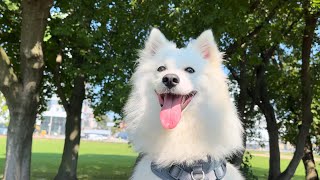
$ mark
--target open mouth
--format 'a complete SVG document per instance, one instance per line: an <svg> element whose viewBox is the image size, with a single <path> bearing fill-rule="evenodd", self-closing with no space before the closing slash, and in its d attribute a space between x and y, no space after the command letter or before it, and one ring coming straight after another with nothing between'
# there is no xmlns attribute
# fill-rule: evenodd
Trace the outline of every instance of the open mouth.
<svg viewBox="0 0 320 180"><path fill-rule="evenodd" d="M169 100L173 100L176 99L180 101L181 101L181 109L184 110L191 101L194 96L195 96L197 92L195 91L190 92L189 94L185 95L172 94L172 93L159 94L157 93L159 101L161 107L163 107L165 103L165 99Z"/></svg>
<svg viewBox="0 0 320 180"><path fill-rule="evenodd" d="M196 94L197 92L192 90L189 94L183 95L169 93L161 94L157 94L161 108L160 115L160 119L163 127L167 129L172 129L176 127L180 120L182 111L186 108Z"/></svg>

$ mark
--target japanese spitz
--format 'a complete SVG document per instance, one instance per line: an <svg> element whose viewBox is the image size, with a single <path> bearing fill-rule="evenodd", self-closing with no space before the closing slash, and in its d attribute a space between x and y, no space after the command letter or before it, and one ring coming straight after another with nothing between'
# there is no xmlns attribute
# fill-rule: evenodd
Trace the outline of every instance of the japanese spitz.
<svg viewBox="0 0 320 180"><path fill-rule="evenodd" d="M208 156L217 161L225 159L242 149L242 136L243 130L234 105L228 91L227 81L222 68L223 55L218 49L213 37L211 30L204 31L197 39L192 41L187 47L179 49L175 43L168 41L158 29L153 29L145 44L145 48L140 53L136 70L132 77L132 91L124 109L128 132L131 143L137 152L144 154L143 158L137 164L131 179L136 180L156 180L163 179L152 171L151 164L155 164L160 168L170 167L174 164L185 164L190 165L201 160L207 160ZM227 162L224 179L234 180L243 178L238 169Z"/></svg>

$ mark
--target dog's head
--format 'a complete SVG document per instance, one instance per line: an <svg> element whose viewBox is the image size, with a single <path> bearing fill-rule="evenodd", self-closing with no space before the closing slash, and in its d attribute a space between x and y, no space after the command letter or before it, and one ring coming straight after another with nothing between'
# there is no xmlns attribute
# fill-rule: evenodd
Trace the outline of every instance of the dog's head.
<svg viewBox="0 0 320 180"><path fill-rule="evenodd" d="M183 113L182 112L199 103L193 102L200 96L206 94L207 88L209 86L215 86L216 82L212 82L207 78L212 74L220 73L219 76L221 76L220 63L221 65L222 56L217 47L210 29L204 32L195 40L186 47L187 48L178 49L174 43L168 41L158 29L153 29L145 45L145 49L141 50L140 63L137 73L141 77L137 77L145 82L141 82L141 86L146 87L154 91L153 95L158 98L158 102L157 106L161 107L159 114L162 126L167 129L172 129L176 127L180 121Z"/></svg>

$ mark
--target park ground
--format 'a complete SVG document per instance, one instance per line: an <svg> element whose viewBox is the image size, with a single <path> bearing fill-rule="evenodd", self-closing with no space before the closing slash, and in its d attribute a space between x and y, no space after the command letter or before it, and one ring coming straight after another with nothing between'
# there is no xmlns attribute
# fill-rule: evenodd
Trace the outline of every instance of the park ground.
<svg viewBox="0 0 320 180"><path fill-rule="evenodd" d="M82 141L80 147L80 153L78 171L79 180L124 180L128 179L132 171L132 168L137 154L130 148L128 144L122 143L110 143L102 142ZM63 140L51 139L34 139L32 153L32 169L31 180L52 180L56 173L60 162L62 149L63 149ZM250 151L253 156L251 161L253 172L258 178L263 180L266 179L268 170L268 152ZM5 156L5 137L0 137L0 180L2 175ZM304 180L304 168L301 162L293 179L294 180ZM282 153L281 156L282 157L281 162L282 170L287 166L292 155L291 153ZM320 157L316 155L317 167L318 171L320 171Z"/></svg>

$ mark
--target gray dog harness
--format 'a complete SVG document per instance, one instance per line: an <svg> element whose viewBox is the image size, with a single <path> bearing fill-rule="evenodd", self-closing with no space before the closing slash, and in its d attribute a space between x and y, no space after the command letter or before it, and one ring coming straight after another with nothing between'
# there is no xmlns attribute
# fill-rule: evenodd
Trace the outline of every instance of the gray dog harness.
<svg viewBox="0 0 320 180"><path fill-rule="evenodd" d="M156 165L157 164L151 163L151 169L153 173L163 180L222 180L226 173L226 161L219 161L211 160L211 157L208 157L208 161L200 160L191 165L186 165L186 163L180 164L173 164L172 166L161 168Z"/></svg>

